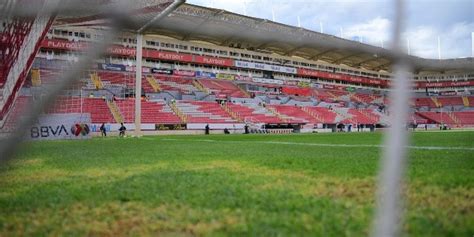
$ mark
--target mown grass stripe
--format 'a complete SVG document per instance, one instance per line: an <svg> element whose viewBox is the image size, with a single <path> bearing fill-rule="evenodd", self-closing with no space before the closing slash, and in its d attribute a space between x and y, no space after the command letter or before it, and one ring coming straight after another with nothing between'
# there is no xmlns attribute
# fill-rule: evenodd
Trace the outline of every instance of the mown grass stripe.
<svg viewBox="0 0 474 237"><path fill-rule="evenodd" d="M387 147L383 145L361 144L337 144L315 143L307 143L291 142L269 141L246 141L226 140L224 141L208 139L160 139L163 141L191 142L209 142L214 143L212 142L229 143L252 143L267 144L290 145L310 146L327 147L336 147L359 148L382 148ZM422 150L449 150L470 151L474 151L474 148L466 147L452 147L430 146L407 146L411 149Z"/></svg>

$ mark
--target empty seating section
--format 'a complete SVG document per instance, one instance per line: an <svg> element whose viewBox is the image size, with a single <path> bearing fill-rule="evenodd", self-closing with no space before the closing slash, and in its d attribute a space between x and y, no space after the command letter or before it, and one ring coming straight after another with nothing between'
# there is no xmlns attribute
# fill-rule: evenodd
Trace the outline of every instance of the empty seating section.
<svg viewBox="0 0 474 237"><path fill-rule="evenodd" d="M334 95L336 100L345 100L346 97L349 98L349 96L348 92L342 91L337 91L333 90L335 91L328 91L328 93Z"/></svg>
<svg viewBox="0 0 474 237"><path fill-rule="evenodd" d="M160 86L161 90L176 91L178 91L186 94L190 94L199 90L193 85L193 79L192 79L176 76L155 75L154 77L157 81Z"/></svg>
<svg viewBox="0 0 474 237"><path fill-rule="evenodd" d="M424 124L428 123L428 120L424 118L423 118L416 114L412 114L410 117L409 121L408 121L409 123Z"/></svg>
<svg viewBox="0 0 474 237"><path fill-rule="evenodd" d="M380 104L389 104L388 98L383 94L367 90L347 91L337 86L321 88L305 88L267 84L262 87L245 85L256 94L256 98L249 99L248 91L241 89L234 81L214 79L203 79L174 75L152 74L142 76L142 90L146 93L174 91L168 95L154 94L146 98L168 98L172 96L177 99L171 107L163 101L142 101L142 123L161 124L202 123L239 123L244 122L274 124L295 123L306 123L310 124L323 123L327 124L344 123L375 124L387 122L385 115L373 110L378 108ZM429 123L442 123L454 125L474 125L474 96L453 96L429 97L424 94L418 93L419 98L414 98L411 102L419 112L410 115L407 122L420 124ZM101 70L96 72L105 88L109 87L112 90L96 91L96 86L101 87L96 78L90 78L90 71L86 71L78 84L88 94L110 98L113 92L116 97L115 102L125 123L133 123L135 118L135 99L125 99L115 93L123 88L135 89L135 73ZM74 96L60 96L47 113L91 113L92 123L115 123L114 117L110 110L106 100L99 98L80 98L78 94L70 93ZM180 98L207 99L202 92L208 92L220 99L232 97L239 103L227 103L224 108L216 102L203 101L179 100ZM62 71L53 69L39 69L40 83L53 83L61 75ZM12 122L13 118L18 117L26 103L31 97L20 96L17 100L7 121L7 125ZM38 85L37 75L38 71L34 71L34 85ZM442 113L437 111L441 110L438 106L445 106ZM257 102L268 103L266 107ZM330 105L333 109L320 107ZM117 117L114 106L112 109Z"/></svg>
<svg viewBox="0 0 474 237"><path fill-rule="evenodd" d="M171 109L164 101L154 102L142 101L142 123L169 124L181 124L182 122L181 120Z"/></svg>
<svg viewBox="0 0 474 237"><path fill-rule="evenodd" d="M453 121L453 120L449 114L445 112L441 113L442 112L419 112L418 114L419 116L440 124L445 123L443 124L448 124L452 125L456 124L456 121Z"/></svg>
<svg viewBox="0 0 474 237"><path fill-rule="evenodd" d="M90 113L92 123L114 123L115 121L109 109L105 100L100 98L91 98L69 97L59 97L56 101L53 107L48 110L48 113Z"/></svg>
<svg viewBox="0 0 474 237"><path fill-rule="evenodd" d="M327 91L320 89L314 89L313 92L313 96L318 99L322 101L331 102L334 100L334 97L331 95L327 93Z"/></svg>
<svg viewBox="0 0 474 237"><path fill-rule="evenodd" d="M156 102L148 101L141 101L141 123L158 124L180 124L182 123L181 119L177 116L165 102L161 101ZM117 99L116 102L122 116L124 122L129 123L133 123L135 120L135 99Z"/></svg>
<svg viewBox="0 0 474 237"><path fill-rule="evenodd" d="M375 98L372 96L368 94L356 93L355 92L354 96L363 103L370 104L374 103Z"/></svg>
<svg viewBox="0 0 474 237"><path fill-rule="evenodd" d="M435 108L437 107L433 100L429 97L425 97L421 98L416 98L414 102L415 106L418 107L426 107Z"/></svg>
<svg viewBox="0 0 474 237"><path fill-rule="evenodd" d="M105 87L108 84L112 84L124 86L131 88L135 88L135 79L134 75L127 73L120 72L104 71L98 71L97 73L99 77L102 81Z"/></svg>
<svg viewBox="0 0 474 237"><path fill-rule="evenodd" d="M311 97L295 96L290 96L290 98L296 101L303 102L309 102L311 101Z"/></svg>
<svg viewBox="0 0 474 237"><path fill-rule="evenodd" d="M333 124L337 122L336 121L337 114L333 111L327 108L323 107L305 107L306 110L316 116L320 122L321 123Z"/></svg>
<svg viewBox="0 0 474 237"><path fill-rule="evenodd" d="M39 79L42 85L43 84L52 84L58 81L63 74L63 71L62 71L58 69L55 70L51 69L39 69ZM86 82L85 84L83 80L76 80L74 84L75 85L70 87L74 88L78 88L86 86ZM26 87L28 87L32 84L28 80L25 84ZM88 75L88 73L84 73L83 76L85 79Z"/></svg>
<svg viewBox="0 0 474 237"><path fill-rule="evenodd" d="M247 98L248 96L247 94L242 91L239 87L230 81L221 80L201 79L199 81L203 86L211 92L212 92L217 96L222 96L222 95L241 98Z"/></svg>
<svg viewBox="0 0 474 237"><path fill-rule="evenodd" d="M312 124L318 123L317 119L309 114L305 112L300 108L295 106L283 105L269 105L269 107L273 108L281 115L283 119L289 123L314 123Z"/></svg>
<svg viewBox="0 0 474 237"><path fill-rule="evenodd" d="M470 96L469 98L468 96L469 105L470 107L474 107L474 96Z"/></svg>
<svg viewBox="0 0 474 237"><path fill-rule="evenodd" d="M375 114L369 109L349 109L348 111L352 116L351 120L357 123L362 124L375 124L379 123L379 116Z"/></svg>
<svg viewBox="0 0 474 237"><path fill-rule="evenodd" d="M463 106L463 102L462 97L438 97L438 101L440 102L442 106Z"/></svg>
<svg viewBox="0 0 474 237"><path fill-rule="evenodd" d="M227 106L230 110L234 113L244 122L258 123L277 124L284 122L276 116L275 115L264 108L260 106L253 104L252 108L250 105L244 104L238 104L228 103Z"/></svg>
<svg viewBox="0 0 474 237"><path fill-rule="evenodd" d="M460 124L463 125L474 125L474 111L467 111L463 112L454 112L454 116L459 119Z"/></svg>
<svg viewBox="0 0 474 237"><path fill-rule="evenodd" d="M126 72L122 72L102 71L101 71L96 72L106 88L109 85L113 85L124 86L128 88L135 88L135 74ZM142 79L142 90L147 93L154 92L153 88L145 78L144 76Z"/></svg>
<svg viewBox="0 0 474 237"><path fill-rule="evenodd" d="M40 75L41 83L53 83L57 80L60 75L60 74L59 70L53 70L45 69L41 69L40 71Z"/></svg>
<svg viewBox="0 0 474 237"><path fill-rule="evenodd" d="M179 110L186 116L188 123L235 123L238 122L229 115L219 104L215 102L199 101L176 101L176 105Z"/></svg>

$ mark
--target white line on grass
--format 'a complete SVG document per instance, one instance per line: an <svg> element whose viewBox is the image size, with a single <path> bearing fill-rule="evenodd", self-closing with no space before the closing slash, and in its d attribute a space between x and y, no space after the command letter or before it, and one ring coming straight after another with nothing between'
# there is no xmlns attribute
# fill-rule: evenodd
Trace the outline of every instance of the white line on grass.
<svg viewBox="0 0 474 237"><path fill-rule="evenodd" d="M360 144L338 144L316 143L305 143L291 142L269 141L239 141L229 140L223 141L207 139L160 139L163 141L180 141L203 142L211 142L234 143L250 143L269 144L292 145L308 146L329 147L342 147L359 148L363 147L370 148L382 148L386 146L382 145ZM466 147L451 147L429 146L406 146L411 149L422 150L449 150L470 151L474 151L474 148Z"/></svg>

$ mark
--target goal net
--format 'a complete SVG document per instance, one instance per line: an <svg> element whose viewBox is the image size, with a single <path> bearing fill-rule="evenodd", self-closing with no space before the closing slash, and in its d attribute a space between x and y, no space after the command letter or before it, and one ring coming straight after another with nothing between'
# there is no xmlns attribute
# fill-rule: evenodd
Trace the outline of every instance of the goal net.
<svg viewBox="0 0 474 237"><path fill-rule="evenodd" d="M180 4L184 1L159 0L143 1L133 5L126 1L113 0L107 1L91 1L89 6L76 6L78 2L63 0L36 0L5 1L0 5L2 12L0 33L1 39L0 48L2 63L0 67L0 136L5 137L22 129L28 139L67 139L88 138L91 131L98 131L103 123L107 131L117 131L119 123L125 123L128 128L133 129L136 111L135 97L142 97L135 92L136 35L118 38L109 37L114 33L112 29L125 27L131 31L141 30L160 16L176 2ZM39 114L33 114L35 124L29 124L27 128L18 127L23 117L27 117L33 106L49 100ZM86 57L88 50L92 51L97 42L104 43L103 53L85 62L87 66L80 68L80 60ZM108 52L124 51L123 55L111 57ZM64 78L74 73L72 82L65 82ZM55 91L59 84L65 84L60 91ZM146 83L146 75L143 75L143 83Z"/></svg>

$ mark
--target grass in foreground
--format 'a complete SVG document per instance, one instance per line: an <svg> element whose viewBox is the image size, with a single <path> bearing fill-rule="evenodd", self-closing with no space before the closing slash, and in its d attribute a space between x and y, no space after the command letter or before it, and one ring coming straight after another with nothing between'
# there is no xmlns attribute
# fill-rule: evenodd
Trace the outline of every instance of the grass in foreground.
<svg viewBox="0 0 474 237"><path fill-rule="evenodd" d="M194 235L313 236L365 236L369 234L374 209L375 185L381 149L376 147L329 147L320 144L382 145L381 134L368 134L254 135L145 137L140 139L94 139L86 141L69 141L37 142L28 144L17 158L6 167L0 168L0 236L85 235L112 236L131 235L190 236ZM407 198L404 231L412 236L472 236L474 232L474 150L433 150L411 149L405 194ZM460 147L474 148L474 132L450 132L446 133L414 133L414 146Z"/></svg>

